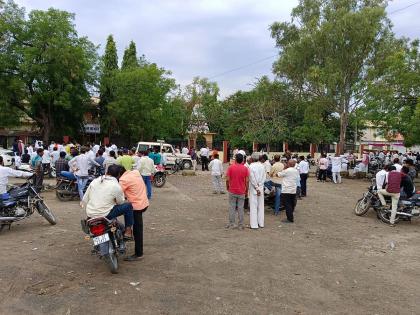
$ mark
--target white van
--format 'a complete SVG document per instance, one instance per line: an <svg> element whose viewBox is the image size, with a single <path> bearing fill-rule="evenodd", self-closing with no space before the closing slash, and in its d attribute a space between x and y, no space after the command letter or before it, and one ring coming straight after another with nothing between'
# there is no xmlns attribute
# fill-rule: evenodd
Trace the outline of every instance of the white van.
<svg viewBox="0 0 420 315"><path fill-rule="evenodd" d="M175 164L176 159L181 159L182 161L183 169L192 169L192 163L191 156L186 154L176 153L172 145L162 142L138 142L136 150L136 154L138 152L145 151L149 149L153 149L158 146L160 154L164 155L166 159L166 167L169 168Z"/></svg>

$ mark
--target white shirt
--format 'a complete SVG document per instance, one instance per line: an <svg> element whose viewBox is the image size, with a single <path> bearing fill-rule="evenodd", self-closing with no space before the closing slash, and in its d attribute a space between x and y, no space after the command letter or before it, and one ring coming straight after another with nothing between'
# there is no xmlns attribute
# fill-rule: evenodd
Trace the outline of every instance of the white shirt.
<svg viewBox="0 0 420 315"><path fill-rule="evenodd" d="M250 173L249 182L250 182L249 187L249 191L250 195L251 193L256 195L258 190L262 193L263 193L264 183L266 179L266 171L265 167L262 163L258 162L253 162L249 167Z"/></svg>
<svg viewBox="0 0 420 315"><path fill-rule="evenodd" d="M189 151L188 148L184 147L183 149L182 147L182 154L188 154Z"/></svg>
<svg viewBox="0 0 420 315"><path fill-rule="evenodd" d="M55 164L55 162L59 159L60 153L57 149L56 151L54 151L49 155L51 155L52 163Z"/></svg>
<svg viewBox="0 0 420 315"><path fill-rule="evenodd" d="M102 217L108 215L112 208L117 204L121 204L125 201L123 192L116 178L109 176L105 175L97 178L92 181L89 186L83 198L83 202L86 207L86 215L91 218Z"/></svg>
<svg viewBox="0 0 420 315"><path fill-rule="evenodd" d="M34 150L32 145L31 145L26 149L28 150L28 154L31 155L34 153Z"/></svg>
<svg viewBox="0 0 420 315"><path fill-rule="evenodd" d="M267 160L264 162L264 166L267 173L270 173L272 167L271 163Z"/></svg>
<svg viewBox="0 0 420 315"><path fill-rule="evenodd" d="M218 159L214 159L209 163L209 167L211 171L211 175L215 176L219 176L223 174L223 163Z"/></svg>
<svg viewBox="0 0 420 315"><path fill-rule="evenodd" d="M96 155L98 151L100 148L101 147L97 144L95 144L92 149L92 150L94 153Z"/></svg>
<svg viewBox="0 0 420 315"><path fill-rule="evenodd" d="M8 167L5 167L0 165L0 195L6 193L7 191L8 177L29 177L33 175L32 173L28 172L20 171L12 169Z"/></svg>
<svg viewBox="0 0 420 315"><path fill-rule="evenodd" d="M278 173L278 176L283 178L282 187L282 193L292 194L296 194L297 184L297 180L300 176L298 170L292 167L290 167L285 170L281 172Z"/></svg>
<svg viewBox="0 0 420 315"><path fill-rule="evenodd" d="M49 152L45 151L42 157L42 163L45 164L49 164L51 162L51 158Z"/></svg>
<svg viewBox="0 0 420 315"><path fill-rule="evenodd" d="M402 165L401 165L397 163L393 165L395 166L397 172L400 172L402 168Z"/></svg>
<svg viewBox="0 0 420 315"><path fill-rule="evenodd" d="M309 170L309 163L307 161L303 160L304 161L299 162L298 167L299 165L299 173L302 174L308 174Z"/></svg>
<svg viewBox="0 0 420 315"><path fill-rule="evenodd" d="M246 155L246 154L244 150L239 150L238 153L241 154L245 159Z"/></svg>
<svg viewBox="0 0 420 315"><path fill-rule="evenodd" d="M376 185L378 190L381 189L382 189L384 181L385 181L387 173L388 172L383 169L376 174Z"/></svg>
<svg viewBox="0 0 420 315"><path fill-rule="evenodd" d="M209 150L205 147L204 147L200 149L200 156L209 157Z"/></svg>
<svg viewBox="0 0 420 315"><path fill-rule="evenodd" d="M155 173L155 169L154 162L150 157L146 156L142 156L139 160L138 165L138 170L142 176L150 176Z"/></svg>
<svg viewBox="0 0 420 315"><path fill-rule="evenodd" d="M89 174L88 172L90 168L94 165L99 166L99 164L89 157L87 153L84 154L82 154L75 157L69 161L69 166L71 169L75 169L77 170L73 173L77 176L83 177L87 177Z"/></svg>
<svg viewBox="0 0 420 315"><path fill-rule="evenodd" d="M112 144L111 147L112 150L117 153L117 146L114 144Z"/></svg>
<svg viewBox="0 0 420 315"><path fill-rule="evenodd" d="M341 170L342 157L338 157L340 156L336 157L331 157L332 168L332 172L340 172Z"/></svg>

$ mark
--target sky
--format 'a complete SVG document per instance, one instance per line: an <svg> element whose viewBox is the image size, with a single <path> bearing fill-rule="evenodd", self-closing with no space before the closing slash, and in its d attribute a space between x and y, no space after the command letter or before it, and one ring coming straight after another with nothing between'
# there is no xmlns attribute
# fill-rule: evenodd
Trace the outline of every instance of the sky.
<svg viewBox="0 0 420 315"><path fill-rule="evenodd" d="M180 85L188 85L195 76L206 77L218 83L222 98L239 90L249 90L258 77L271 74L271 68L278 51L273 40L270 36L269 27L274 21L290 21L290 12L297 4L299 0L115 0L15 0L20 6L24 6L27 10L40 9L44 10L52 7L75 13L75 25L80 36L86 36L95 44L100 46L99 53L102 54L108 34L113 34L120 58L131 40L136 43L138 53L145 55L147 59L172 72L172 75ZM420 37L420 0L393 0L387 10L394 25L394 31L397 35L411 38ZM403 10L399 10L413 3L419 3Z"/></svg>

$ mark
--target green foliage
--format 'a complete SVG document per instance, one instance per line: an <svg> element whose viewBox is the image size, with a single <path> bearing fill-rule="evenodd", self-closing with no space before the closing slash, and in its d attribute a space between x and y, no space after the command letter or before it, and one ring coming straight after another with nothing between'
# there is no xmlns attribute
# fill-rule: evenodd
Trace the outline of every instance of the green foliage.
<svg viewBox="0 0 420 315"><path fill-rule="evenodd" d="M390 36L390 27L385 11L386 1L378 0L300 0L299 5L292 11L292 22L274 23L271 27L271 34L280 50L281 54L273 69L279 78L290 84L315 106L322 106L323 111L338 114L340 118L340 144L344 146L350 113L362 103L367 84L374 77L368 77L369 69L376 67L378 62L378 54L383 53L384 43ZM320 118L315 115L315 120L307 120L306 130ZM321 138L327 135L322 135L322 124L316 127ZM303 129L303 134L308 133Z"/></svg>
<svg viewBox="0 0 420 315"><path fill-rule="evenodd" d="M367 94L365 110L366 118L373 122L382 131L384 135L392 138L395 134L400 133L404 136L406 145L409 146L416 144L420 144L419 123L420 76L420 63L419 40L415 40L410 43L406 40L402 40L394 43L394 48L391 54L384 55L381 59L382 66L372 70L370 74L378 79L368 85L368 94Z"/></svg>
<svg viewBox="0 0 420 315"><path fill-rule="evenodd" d="M139 66L139 63L137 57L137 52L135 43L132 40L124 52L121 68L123 70L125 70L131 68L135 68Z"/></svg>
<svg viewBox="0 0 420 315"><path fill-rule="evenodd" d="M80 130L80 126L77 122L81 122L85 104L90 103L89 87L95 83L96 74L94 69L97 60L96 47L84 37L78 37L73 22L74 16L68 12L52 9L45 11L33 10L29 15L28 19L25 19L24 9L18 7L14 2L9 2L1 9L0 31L2 43L0 47L0 77L1 103L14 111L25 114L34 120L41 129L44 141L48 141L51 134L62 136L64 132L71 135L75 134Z"/></svg>

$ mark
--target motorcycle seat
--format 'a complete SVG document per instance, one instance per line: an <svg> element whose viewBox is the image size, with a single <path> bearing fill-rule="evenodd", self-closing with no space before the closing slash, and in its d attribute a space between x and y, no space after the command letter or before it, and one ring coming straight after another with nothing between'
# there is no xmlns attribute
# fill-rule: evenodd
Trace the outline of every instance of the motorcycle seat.
<svg viewBox="0 0 420 315"><path fill-rule="evenodd" d="M107 224L107 225L111 224L114 220L110 220L105 217L100 217L96 218L87 218L87 225L90 226L96 225L99 224Z"/></svg>

